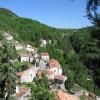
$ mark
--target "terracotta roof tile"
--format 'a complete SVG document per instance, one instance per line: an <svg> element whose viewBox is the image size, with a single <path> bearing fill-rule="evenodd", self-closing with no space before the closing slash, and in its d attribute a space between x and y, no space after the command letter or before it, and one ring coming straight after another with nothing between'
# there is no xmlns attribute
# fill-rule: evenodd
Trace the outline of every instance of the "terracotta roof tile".
<svg viewBox="0 0 100 100"><path fill-rule="evenodd" d="M21 77L24 73L25 76L26 73L26 75L31 71L33 71L33 67L31 67L21 72L17 72L15 73L17 77Z"/></svg>
<svg viewBox="0 0 100 100"><path fill-rule="evenodd" d="M79 98L77 96L73 95L71 95L61 90L59 90L56 92L57 100L79 100Z"/></svg>
<svg viewBox="0 0 100 100"><path fill-rule="evenodd" d="M48 63L49 67L61 67L58 61L54 59L50 59Z"/></svg>
<svg viewBox="0 0 100 100"><path fill-rule="evenodd" d="M17 72L15 73L17 77L21 77L23 73L24 72Z"/></svg>
<svg viewBox="0 0 100 100"><path fill-rule="evenodd" d="M39 56L49 56L48 52L43 52L39 54L41 55Z"/></svg>
<svg viewBox="0 0 100 100"><path fill-rule="evenodd" d="M16 93L16 96L19 97L23 96L25 94L29 91L30 91L30 89L26 87L21 87L19 93Z"/></svg>
<svg viewBox="0 0 100 100"><path fill-rule="evenodd" d="M51 75L55 74L54 73L53 71L48 70L47 69L46 74Z"/></svg>

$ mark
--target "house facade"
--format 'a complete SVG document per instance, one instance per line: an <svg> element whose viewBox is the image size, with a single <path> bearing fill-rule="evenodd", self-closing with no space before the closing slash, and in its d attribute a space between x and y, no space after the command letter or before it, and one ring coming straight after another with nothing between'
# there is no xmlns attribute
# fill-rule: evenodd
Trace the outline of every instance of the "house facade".
<svg viewBox="0 0 100 100"><path fill-rule="evenodd" d="M54 59L50 59L48 63L48 68L49 70L54 72L54 75L62 75L62 70L61 66L58 61Z"/></svg>
<svg viewBox="0 0 100 100"><path fill-rule="evenodd" d="M33 80L36 76L37 72L39 68L32 67L22 72L20 72L16 73L16 76L20 78L20 82L22 83L27 82L32 82Z"/></svg>
<svg viewBox="0 0 100 100"><path fill-rule="evenodd" d="M14 47L15 49L16 50L23 50L23 45L19 44L18 42L17 45L16 43Z"/></svg>
<svg viewBox="0 0 100 100"><path fill-rule="evenodd" d="M34 60L32 55L30 54L21 54L19 58L21 62L33 62L33 60Z"/></svg>
<svg viewBox="0 0 100 100"><path fill-rule="evenodd" d="M33 55L30 54L29 57L29 62L33 62L34 58L33 59Z"/></svg>
<svg viewBox="0 0 100 100"><path fill-rule="evenodd" d="M20 57L20 61L23 62L28 62L29 60L29 55L27 54L21 54Z"/></svg>
<svg viewBox="0 0 100 100"><path fill-rule="evenodd" d="M26 50L29 52L35 52L35 50L32 46L27 44Z"/></svg>
<svg viewBox="0 0 100 100"><path fill-rule="evenodd" d="M40 58L45 61L49 61L49 56L48 52L43 52L41 53L40 54Z"/></svg>

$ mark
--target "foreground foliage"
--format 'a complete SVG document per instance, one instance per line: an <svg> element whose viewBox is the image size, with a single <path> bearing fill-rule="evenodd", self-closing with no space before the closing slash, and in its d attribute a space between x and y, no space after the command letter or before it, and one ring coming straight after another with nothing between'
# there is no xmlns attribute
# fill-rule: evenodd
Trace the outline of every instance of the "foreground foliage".
<svg viewBox="0 0 100 100"><path fill-rule="evenodd" d="M28 98L31 100L55 100L54 94L51 92L50 91L48 87L48 80L46 76L44 75L43 74L41 78L37 77L33 80L33 82L28 84L27 86L31 88L31 96Z"/></svg>

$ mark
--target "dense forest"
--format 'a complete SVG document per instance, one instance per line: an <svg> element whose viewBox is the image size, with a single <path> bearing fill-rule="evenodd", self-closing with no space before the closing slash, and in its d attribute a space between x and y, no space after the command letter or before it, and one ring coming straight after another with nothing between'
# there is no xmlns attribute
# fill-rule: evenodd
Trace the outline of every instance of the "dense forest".
<svg viewBox="0 0 100 100"><path fill-rule="evenodd" d="M4 31L9 31L14 37L16 39L21 42L26 43L30 43L35 46L38 47L39 47L39 43L40 39L49 39L52 41L52 45L48 45L47 48L39 48L39 51L48 51L51 57L56 58L61 64L63 68L63 73L68 76L69 80L69 84L67 84L67 87L72 87L75 83L88 90L94 92L96 92L96 94L100 95L100 52L100 27L90 27L78 29L59 29L51 27L50 27L35 20L24 18L20 17L8 10L3 8L0 8L0 29L1 33ZM88 81L89 78L92 81ZM94 90L94 85L95 87L96 90Z"/></svg>

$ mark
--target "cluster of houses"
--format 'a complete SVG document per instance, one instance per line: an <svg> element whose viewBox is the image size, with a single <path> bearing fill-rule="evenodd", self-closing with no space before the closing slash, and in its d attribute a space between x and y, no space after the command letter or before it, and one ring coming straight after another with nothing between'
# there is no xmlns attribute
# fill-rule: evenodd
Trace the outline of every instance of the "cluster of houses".
<svg viewBox="0 0 100 100"><path fill-rule="evenodd" d="M66 76L62 75L62 69L60 64L57 60L52 58L52 60L50 57L48 53L49 52L45 52L39 53L37 52L37 48L32 47L30 44L27 44L26 46L22 44L15 40L14 47L15 51L16 50L18 54L18 60L21 62L28 62L32 63L34 60L35 64L28 68L28 69L21 72L16 72L16 76L19 78L19 82L22 83L28 82L32 82L34 78L38 75L39 76L44 73L48 78L50 80L55 80L56 84L58 81L58 83L63 84L64 82L67 78ZM22 86L18 85L16 85L16 92L15 96L16 96L18 100L25 100L27 92L29 94L30 89L28 89L25 87L23 88ZM48 45L46 44L51 44L51 42L52 41L48 40L41 39L40 42L40 47L45 47ZM7 41L11 41L14 40L13 36L10 34L5 32L4 36ZM26 52L23 52L24 51ZM19 53L20 52L22 53Z"/></svg>
<svg viewBox="0 0 100 100"><path fill-rule="evenodd" d="M36 53L34 48L31 47L33 46L27 45L26 50L30 53L28 54L22 54L19 56L19 60L22 62L28 61L29 62L33 62L34 60L35 64L30 67L28 67L30 68L22 72L16 72L16 75L19 79L21 83L30 82L34 81L33 80L37 75L40 76L44 73L47 77L49 80L53 80L56 84L62 84L60 85L64 84L65 80L67 80L67 77L63 75L62 74L63 70L62 72L62 68L60 64L56 59L52 58L51 59L48 52L44 52L38 53L36 50ZM20 89L21 87L17 85L16 88L17 90L16 95L18 99L19 100L25 100L24 95L25 95L26 98L26 95L25 94L28 94L26 92L30 93L29 92L30 89L28 90L22 95L19 94L23 94L22 93ZM15 49L18 50L23 50L23 49L22 45L18 45L17 43L17 47L15 44ZM24 98L24 99L20 99L23 98Z"/></svg>
<svg viewBox="0 0 100 100"><path fill-rule="evenodd" d="M41 52L43 53L39 53L39 56L35 58L34 57L35 63L35 65L32 65L34 66L22 72L17 73L16 75L19 77L20 75L21 81L22 82L30 82L30 78L31 80L32 78L31 83L32 81L37 74L44 73L47 75L48 79L52 80L56 79L57 80L61 80L63 84L63 82L68 78L66 76L62 75L62 68L60 64L57 60L52 58L53 59L50 59L49 54L46 52ZM35 75L32 74L33 72L34 74ZM29 77L29 81L28 79Z"/></svg>
<svg viewBox="0 0 100 100"><path fill-rule="evenodd" d="M57 97L57 100L79 100L79 97L75 95L72 95L64 91L65 90L64 85L64 84L67 79L67 77L63 75L63 71L61 66L58 60L55 59L50 57L48 52L44 52L38 53L38 52L37 48L33 47L29 44L28 44L25 46L20 43L19 42L15 40L14 47L14 48L17 52L24 51L26 52L22 52L18 54L18 60L21 62L30 62L31 64L31 65L28 69L21 72L17 72L15 73L19 80L18 79L18 83L22 83L21 84L25 83L32 82L34 78L38 76L41 77L42 74L45 74L47 76L48 80L53 81L53 82L54 83L49 86L50 88L54 93ZM16 93L13 95L15 96L17 100L28 100L27 96L31 94L31 89L26 87L23 85L21 85L17 84L16 87ZM40 42L40 47L45 47L48 45L46 44L51 44L51 40L47 40L41 39ZM7 32L5 32L4 35L5 39L9 41L12 41L14 39L12 35ZM35 64L32 63L34 60ZM57 89L56 87L57 85ZM58 88L59 86L59 90Z"/></svg>
<svg viewBox="0 0 100 100"><path fill-rule="evenodd" d="M14 45L14 47L17 52L22 51L24 51L24 50L28 52L23 52L25 53L21 52L22 53L18 54L18 58L20 61L21 62L31 62L35 61L35 65L33 65L33 67L22 72L17 73L15 74L19 77L20 75L20 82L32 82L32 81L36 75L40 73L41 71L41 73L45 73L47 75L48 79L53 80L55 79L57 81L58 79L60 83L61 80L61 83L65 83L64 82L67 78L66 76L62 75L62 68L60 64L56 59L50 58L49 54L47 53L49 52L45 52L39 53L37 52L37 48L35 48L28 44L25 46L20 43L17 40ZM40 40L41 42L40 46L42 47L46 47L47 44L51 44L51 40L46 40L42 39ZM5 39L7 39L9 41L13 40L13 36L10 34L6 32L4 34Z"/></svg>
<svg viewBox="0 0 100 100"><path fill-rule="evenodd" d="M33 53L34 55L37 51L37 48L32 47L31 45L27 44L27 46L23 46L22 44L18 43L16 43L14 47L16 51L27 51L25 52L21 52L18 57L18 59L22 62L33 62L34 58L33 60Z"/></svg>
<svg viewBox="0 0 100 100"><path fill-rule="evenodd" d="M22 72L16 72L16 76L19 78L21 83L28 82L32 82L34 78L38 75L39 77L43 74L44 74L46 75L48 79L53 81L57 84L61 84L60 85L64 84L65 80L67 80L67 77L63 75L62 74L62 68L60 64L56 59L50 58L49 54L47 53L49 52L41 52L43 53L39 53L39 56L35 58L34 57L35 63L35 65L34 65L28 69ZM16 96L18 96L18 98L20 97L18 95L19 94L21 93L21 91L18 91L19 90L18 88L20 88L20 86L17 86L17 91L17 95ZM20 100L25 100L25 99L18 99ZM23 94L22 96L20 98L23 98Z"/></svg>

